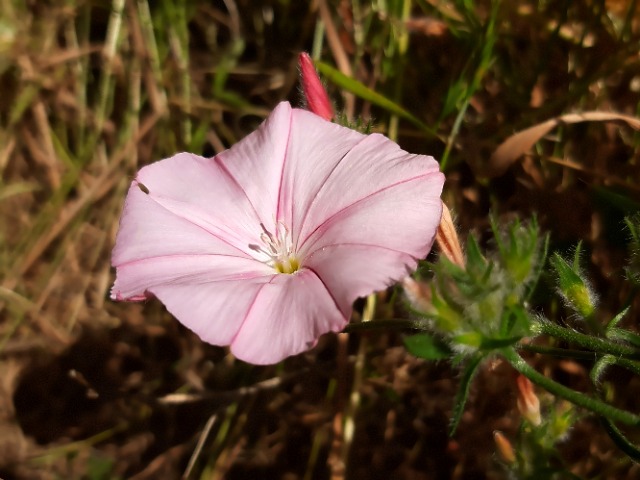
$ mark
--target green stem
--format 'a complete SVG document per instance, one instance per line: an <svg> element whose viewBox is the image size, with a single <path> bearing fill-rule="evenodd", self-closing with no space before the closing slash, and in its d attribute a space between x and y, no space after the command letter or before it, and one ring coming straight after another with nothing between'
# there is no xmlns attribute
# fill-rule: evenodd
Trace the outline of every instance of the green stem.
<svg viewBox="0 0 640 480"><path fill-rule="evenodd" d="M373 320L364 322L350 323L344 328L343 332L345 333L374 330L387 329L399 330L404 329L408 329L424 331L428 331L427 325L424 321L420 321L403 319L391 319L387 320Z"/></svg>
<svg viewBox="0 0 640 480"><path fill-rule="evenodd" d="M640 375L640 365L638 362L624 358L615 357L615 364L628 370L637 375Z"/></svg>
<svg viewBox="0 0 640 480"><path fill-rule="evenodd" d="M529 344L520 344L518 348L529 352L558 357L592 361L596 361L602 354L595 352L590 352L571 350L566 349ZM614 364L630 371L640 376L640 364L636 361L615 356L612 356Z"/></svg>
<svg viewBox="0 0 640 480"><path fill-rule="evenodd" d="M558 383L548 378L540 373L528 364L516 351L513 347L501 349L500 352L505 359L519 372L525 376L534 383L540 386L556 396L563 398L581 407L611 420L634 426L640 426L640 417L629 412L614 407L594 398L573 390Z"/></svg>
<svg viewBox="0 0 640 480"><path fill-rule="evenodd" d="M593 361L597 360L597 355L593 352L589 352L552 347L549 347L531 344L519 344L518 348L525 351L545 355L559 357Z"/></svg>
<svg viewBox="0 0 640 480"><path fill-rule="evenodd" d="M558 325L547 320L541 320L535 325L539 328L539 332L573 343L589 350L603 354L610 354L620 356L626 356L632 358L640 358L640 352L636 348L629 346L620 344L601 338L589 336L568 328Z"/></svg>

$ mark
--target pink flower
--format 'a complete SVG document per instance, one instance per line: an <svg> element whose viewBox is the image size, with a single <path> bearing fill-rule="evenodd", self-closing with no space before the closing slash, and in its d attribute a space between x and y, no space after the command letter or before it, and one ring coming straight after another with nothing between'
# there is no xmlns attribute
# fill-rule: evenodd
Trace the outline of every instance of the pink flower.
<svg viewBox="0 0 640 480"><path fill-rule="evenodd" d="M326 91L316 71L310 56L305 52L299 53L299 63L302 86L306 100L308 109L312 112L327 120L332 120L334 116L334 112L333 107Z"/></svg>
<svg viewBox="0 0 640 480"><path fill-rule="evenodd" d="M210 160L185 152L142 168L128 191L112 258L118 274L110 296L116 300L139 300L155 295L177 319L212 345L231 345L231 350L239 359L258 364L271 364L312 347L322 333L342 330L349 320L353 301L404 277L430 249L442 214L440 196L444 179L434 158L409 154L380 134L367 136L326 121L316 115L281 102L256 132Z"/></svg>

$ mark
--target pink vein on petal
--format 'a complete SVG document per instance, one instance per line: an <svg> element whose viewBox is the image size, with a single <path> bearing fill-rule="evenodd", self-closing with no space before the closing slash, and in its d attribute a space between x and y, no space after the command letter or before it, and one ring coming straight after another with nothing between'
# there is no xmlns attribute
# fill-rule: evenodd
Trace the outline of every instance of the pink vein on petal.
<svg viewBox="0 0 640 480"><path fill-rule="evenodd" d="M234 335L228 345L233 345L237 337L250 315L262 291L267 285L272 284L275 279L275 274L272 279L268 282L264 283L258 290L256 294L250 304L248 309L247 309L243 319L235 335Z"/></svg>
<svg viewBox="0 0 640 480"><path fill-rule="evenodd" d="M243 187L231 173L228 169L225 163L222 160L224 159L216 157L213 157L213 159L220 167L222 171L239 189L243 194L247 200L253 211L253 212L258 220L258 225L260 222L260 216L253 202Z"/></svg>
<svg viewBox="0 0 640 480"><path fill-rule="evenodd" d="M300 227L299 232L303 232L303 229L309 214L316 202L320 193L323 189L327 183L329 179L340 165L345 158L348 157L352 150L356 148L361 144L366 141L369 137L364 135L360 140L350 147L350 149L344 153L331 169L320 184L320 188L315 192L314 197L308 206L300 223ZM303 241L302 244L298 244L296 247L300 249L304 243ZM297 242L300 239L296 239ZM293 225L292 230L293 232Z"/></svg>
<svg viewBox="0 0 640 480"><path fill-rule="evenodd" d="M334 219L343 215L347 211L360 203L373 197L381 193L401 185L426 178L432 175L439 175L439 171L433 171L426 173L397 182L380 188L352 202L330 216L326 219L311 232L306 237L301 243L297 251L301 251L308 240L315 236L316 233L329 223L331 223Z"/></svg>
<svg viewBox="0 0 640 480"><path fill-rule="evenodd" d="M339 305L335 296L332 291L327 285L326 283L321 276L317 273L315 269L311 267L305 267L304 269L309 271L313 273L319 280L320 281L331 298L337 310L341 315L345 316L345 312L343 312Z"/></svg>
<svg viewBox="0 0 640 480"><path fill-rule="evenodd" d="M142 258L121 263L117 267L127 267L151 261L173 258L209 257L242 258L246 260L253 261L258 265L256 266L264 267L264 263L251 257L241 257L232 255L212 253L199 253L195 254L175 254L157 255L152 257ZM260 274L255 276L260 276L264 274Z"/></svg>
<svg viewBox="0 0 640 480"><path fill-rule="evenodd" d="M210 229L204 224L197 222L197 219L189 215L186 215L178 209L173 209L161 201L162 197L158 197L152 194L146 195L157 204L171 214L188 222L197 227L231 247L243 254L237 256L250 257L247 252L230 242L229 239Z"/></svg>
<svg viewBox="0 0 640 480"><path fill-rule="evenodd" d="M375 244L371 244L359 242L347 242L343 243L334 243L326 245L322 245L322 247L318 249L314 250L307 255L306 259L311 259L316 253L322 249L336 247L352 246L357 247L362 247L374 249L380 249L407 255L417 261L418 260L415 256L408 252L401 250L385 246ZM311 269L310 267L306 267L304 268Z"/></svg>
<svg viewBox="0 0 640 480"><path fill-rule="evenodd" d="M287 134L287 140L285 148L283 152L284 156L281 169L277 195L276 214L275 220L277 221L281 220L280 215L280 210L282 197L283 193L282 191L284 183L284 174L286 169L289 145L291 140L292 127L293 117L293 110L292 108L289 118L289 124ZM293 208L293 191L289 192L291 196L291 208ZM290 213L291 222L293 222L293 209ZM293 232L293 225L287 226L292 229Z"/></svg>

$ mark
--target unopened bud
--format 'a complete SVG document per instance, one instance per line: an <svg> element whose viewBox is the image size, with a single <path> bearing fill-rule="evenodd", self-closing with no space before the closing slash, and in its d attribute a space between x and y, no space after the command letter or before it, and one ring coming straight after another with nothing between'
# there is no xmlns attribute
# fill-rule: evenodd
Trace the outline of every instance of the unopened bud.
<svg viewBox="0 0 640 480"><path fill-rule="evenodd" d="M590 286L588 281L581 271L578 265L578 258L580 251L578 246L575 259L571 264L568 262L557 253L552 256L550 261L558 276L558 290L569 306L584 318L589 318L594 314L597 304L597 298Z"/></svg>
<svg viewBox="0 0 640 480"><path fill-rule="evenodd" d="M306 99L308 110L329 121L333 119L334 115L334 110L328 95L316 71L310 56L305 52L301 52L299 56L299 64L302 87Z"/></svg>
<svg viewBox="0 0 640 480"><path fill-rule="evenodd" d="M504 435L502 432L496 430L493 433L494 441L496 445L498 454L502 461L510 465L516 463L516 456L513 448L510 442Z"/></svg>
<svg viewBox="0 0 640 480"><path fill-rule="evenodd" d="M417 281L410 277L406 277L402 283L407 298L414 309L420 312L428 312L431 307L431 291L429 285L423 282Z"/></svg>
<svg viewBox="0 0 640 480"><path fill-rule="evenodd" d="M441 252L450 261L463 269L465 265L465 261L458 235L449 210L445 203L441 202L443 207L441 221L436 234L436 241Z"/></svg>
<svg viewBox="0 0 640 480"><path fill-rule="evenodd" d="M529 379L522 375L519 375L516 380L518 388L518 392L517 407L522 416L534 426L539 426L541 423L540 402L534 391L533 385Z"/></svg>

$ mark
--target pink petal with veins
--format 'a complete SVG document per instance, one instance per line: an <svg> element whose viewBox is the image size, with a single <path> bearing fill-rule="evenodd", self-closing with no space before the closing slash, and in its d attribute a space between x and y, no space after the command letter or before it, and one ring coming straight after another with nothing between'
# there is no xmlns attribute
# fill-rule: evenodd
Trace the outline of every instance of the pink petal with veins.
<svg viewBox="0 0 640 480"><path fill-rule="evenodd" d="M331 294L323 283L313 272L304 269L290 275L275 275L270 284L265 284L256 297L248 312L240 330L231 344L231 350L237 357L254 364L273 364L288 356L303 352L313 346L321 335L330 331L339 331L347 324L348 318L340 311Z"/></svg>

